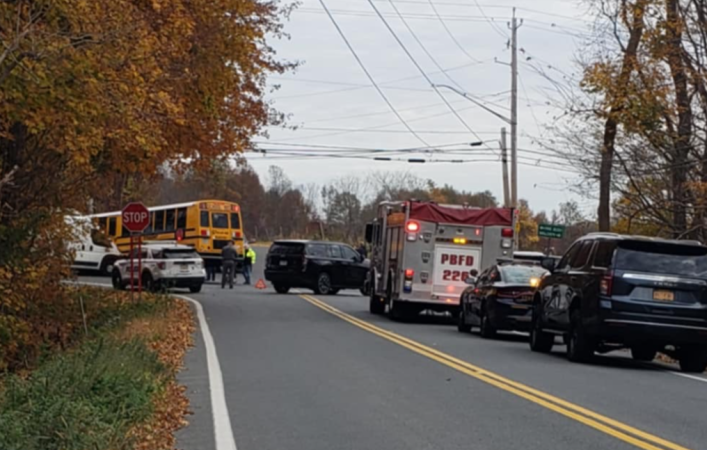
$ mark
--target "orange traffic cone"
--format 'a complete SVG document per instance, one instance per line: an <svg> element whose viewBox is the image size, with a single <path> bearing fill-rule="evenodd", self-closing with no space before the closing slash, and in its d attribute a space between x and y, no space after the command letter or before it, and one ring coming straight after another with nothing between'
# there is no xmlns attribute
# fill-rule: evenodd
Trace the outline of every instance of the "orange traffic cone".
<svg viewBox="0 0 707 450"><path fill-rule="evenodd" d="M261 277L256 283L254 287L257 289L266 289L266 285L263 279Z"/></svg>

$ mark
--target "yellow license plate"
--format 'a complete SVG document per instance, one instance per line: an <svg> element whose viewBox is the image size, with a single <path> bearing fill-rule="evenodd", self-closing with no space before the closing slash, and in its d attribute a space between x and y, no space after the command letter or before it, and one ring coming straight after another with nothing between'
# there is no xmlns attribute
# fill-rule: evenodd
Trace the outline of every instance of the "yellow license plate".
<svg viewBox="0 0 707 450"><path fill-rule="evenodd" d="M666 301L670 302L674 301L674 292L670 291L662 290L654 290L653 293L653 299L659 301Z"/></svg>

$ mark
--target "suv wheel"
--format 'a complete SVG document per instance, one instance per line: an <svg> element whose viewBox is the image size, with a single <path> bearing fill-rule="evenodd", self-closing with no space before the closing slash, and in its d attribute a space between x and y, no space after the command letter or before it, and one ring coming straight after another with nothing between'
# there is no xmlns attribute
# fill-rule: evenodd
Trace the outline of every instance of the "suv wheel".
<svg viewBox="0 0 707 450"><path fill-rule="evenodd" d="M333 290L331 283L331 277L325 272L323 272L318 275L315 291L316 294L321 295L326 295L330 294Z"/></svg>
<svg viewBox="0 0 707 450"><path fill-rule="evenodd" d="M530 347L533 352L550 353L554 345L554 335L543 331L541 315L539 307L533 309L531 318L530 341Z"/></svg>
<svg viewBox="0 0 707 450"><path fill-rule="evenodd" d="M480 333L481 336L486 339L491 339L495 337L497 331L492 323L488 313L488 309L485 303L482 306L481 316Z"/></svg>
<svg viewBox="0 0 707 450"><path fill-rule="evenodd" d="M707 348L700 346L687 346L680 349L678 356L680 367L683 372L702 373L707 369Z"/></svg>
<svg viewBox="0 0 707 450"><path fill-rule="evenodd" d="M290 288L289 286L285 286L280 284L274 284L274 288L277 293L280 294L286 294L289 292Z"/></svg>
<svg viewBox="0 0 707 450"><path fill-rule="evenodd" d="M114 288L114 289L121 290L125 290L125 286L122 281L122 278L118 269L114 269L112 272L112 284Z"/></svg>
<svg viewBox="0 0 707 450"><path fill-rule="evenodd" d="M142 277L142 286L143 290L148 292L152 292L156 291L156 285L152 276L149 272L145 272Z"/></svg>
<svg viewBox="0 0 707 450"><path fill-rule="evenodd" d="M635 346L631 348L631 352L633 360L640 361L649 362L654 360L656 356L657 352L655 348L651 347L643 346Z"/></svg>
<svg viewBox="0 0 707 450"><path fill-rule="evenodd" d="M193 293L197 293L201 292L202 288L202 284L197 284L189 287L190 292Z"/></svg>
<svg viewBox="0 0 707 450"><path fill-rule="evenodd" d="M581 318L579 309L576 309L571 313L570 328L567 341L567 356L570 361L575 362L587 362L593 355L595 348L594 343L590 336L588 336L581 322Z"/></svg>

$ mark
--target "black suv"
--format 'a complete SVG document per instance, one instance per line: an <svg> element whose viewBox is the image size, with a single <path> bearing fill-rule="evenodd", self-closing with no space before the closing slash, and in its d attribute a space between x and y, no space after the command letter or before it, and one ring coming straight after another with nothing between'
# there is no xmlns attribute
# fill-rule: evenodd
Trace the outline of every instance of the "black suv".
<svg viewBox="0 0 707 450"><path fill-rule="evenodd" d="M363 257L351 247L342 243L295 240L283 240L274 242L270 248L266 257L265 278L272 283L277 293L287 293L290 288L296 287L312 289L315 293L324 295L335 294L341 289L349 288L363 290L364 283L369 267L369 261Z"/></svg>
<svg viewBox="0 0 707 450"><path fill-rule="evenodd" d="M677 241L635 236L595 233L579 239L571 246L558 263L548 258L541 264L552 273L541 280L533 300L530 347L533 351L548 352L553 348L555 334L564 336L569 360L586 361L596 352L605 352L626 347L630 348L634 359L642 361L652 361L659 350L679 360L683 372L703 372L707 367L707 248L696 241Z"/></svg>

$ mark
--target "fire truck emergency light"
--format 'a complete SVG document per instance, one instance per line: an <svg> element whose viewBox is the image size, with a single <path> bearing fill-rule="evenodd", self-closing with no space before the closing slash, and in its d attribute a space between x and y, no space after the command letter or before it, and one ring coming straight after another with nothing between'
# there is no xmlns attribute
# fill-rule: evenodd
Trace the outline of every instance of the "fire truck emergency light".
<svg viewBox="0 0 707 450"><path fill-rule="evenodd" d="M419 231L420 230L420 226L419 222L411 220L406 223L406 231L410 233L415 233Z"/></svg>

